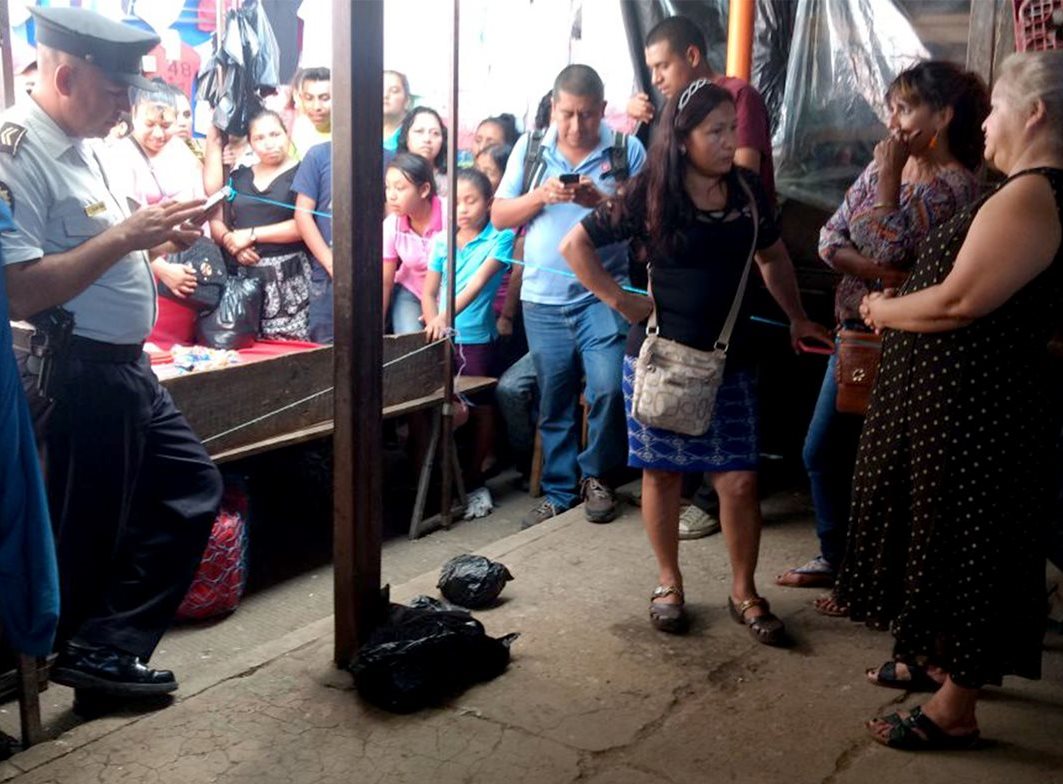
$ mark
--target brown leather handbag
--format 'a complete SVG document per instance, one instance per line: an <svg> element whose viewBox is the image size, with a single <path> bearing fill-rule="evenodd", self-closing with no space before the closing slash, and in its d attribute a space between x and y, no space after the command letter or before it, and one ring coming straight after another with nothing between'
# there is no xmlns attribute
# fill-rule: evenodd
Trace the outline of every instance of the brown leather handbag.
<svg viewBox="0 0 1063 784"><path fill-rule="evenodd" d="M839 412L863 415L867 412L871 391L877 378L881 356L881 336L871 332L842 329L838 332L836 375L837 388L836 407Z"/></svg>

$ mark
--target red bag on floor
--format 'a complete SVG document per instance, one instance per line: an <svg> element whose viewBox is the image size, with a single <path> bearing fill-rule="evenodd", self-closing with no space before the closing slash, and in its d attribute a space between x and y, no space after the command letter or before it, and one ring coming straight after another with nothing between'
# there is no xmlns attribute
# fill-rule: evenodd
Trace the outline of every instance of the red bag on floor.
<svg viewBox="0 0 1063 784"><path fill-rule="evenodd" d="M228 504L224 505L214 523L209 541L194 579L177 613L177 618L183 620L201 620L229 613L236 609L244 592L247 571L246 566L247 541L246 530L246 507L246 502L234 509Z"/></svg>

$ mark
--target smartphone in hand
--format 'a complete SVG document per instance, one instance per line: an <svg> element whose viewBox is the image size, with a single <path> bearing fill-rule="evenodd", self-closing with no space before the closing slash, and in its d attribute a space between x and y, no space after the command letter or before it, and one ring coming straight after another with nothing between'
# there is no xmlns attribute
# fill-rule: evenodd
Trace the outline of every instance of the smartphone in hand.
<svg viewBox="0 0 1063 784"><path fill-rule="evenodd" d="M190 219L189 223L194 224L199 224L210 218L222 203L230 198L233 193L231 186L225 185L207 199L200 212L194 218Z"/></svg>
<svg viewBox="0 0 1063 784"><path fill-rule="evenodd" d="M580 180L580 175L577 173L564 173L559 176L560 181L564 186L574 185L578 185Z"/></svg>

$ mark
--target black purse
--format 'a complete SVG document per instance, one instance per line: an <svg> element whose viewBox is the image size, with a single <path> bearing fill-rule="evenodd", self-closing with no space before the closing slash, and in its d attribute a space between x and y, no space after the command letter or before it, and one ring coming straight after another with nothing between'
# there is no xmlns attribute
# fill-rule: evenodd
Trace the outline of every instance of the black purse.
<svg viewBox="0 0 1063 784"><path fill-rule="evenodd" d="M264 297L262 283L259 279L231 277L226 283L220 304L212 311L201 314L196 325L196 344L218 349L235 350L249 347L253 344L259 332Z"/></svg>
<svg viewBox="0 0 1063 784"><path fill-rule="evenodd" d="M204 237L197 240L190 248L175 254L169 254L166 260L170 263L190 266L195 273L197 286L192 293L184 297L176 295L163 282L159 281L158 290L160 295L179 304L200 312L208 312L218 307L228 278L225 261L219 248L212 240Z"/></svg>

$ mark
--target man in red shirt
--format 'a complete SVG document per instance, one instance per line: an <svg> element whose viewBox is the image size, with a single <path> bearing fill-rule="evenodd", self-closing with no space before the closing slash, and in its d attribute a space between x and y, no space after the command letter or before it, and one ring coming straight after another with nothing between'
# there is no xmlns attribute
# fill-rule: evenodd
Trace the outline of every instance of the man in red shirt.
<svg viewBox="0 0 1063 784"><path fill-rule="evenodd" d="M759 92L744 80L715 73L706 59L704 34L693 21L683 16L674 16L663 20L650 30L645 39L645 60L651 74L652 85L667 99L678 93L691 82L699 78L706 78L729 91L735 100L738 123L738 147L735 154L735 163L759 174L765 188L774 202L775 196L774 170L771 153L770 127L765 104ZM654 105L648 95L639 92L628 101L627 114L637 121L651 125L655 119Z"/></svg>

